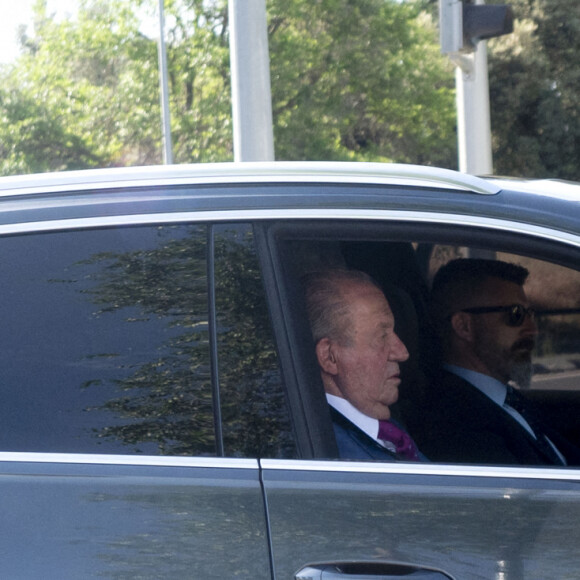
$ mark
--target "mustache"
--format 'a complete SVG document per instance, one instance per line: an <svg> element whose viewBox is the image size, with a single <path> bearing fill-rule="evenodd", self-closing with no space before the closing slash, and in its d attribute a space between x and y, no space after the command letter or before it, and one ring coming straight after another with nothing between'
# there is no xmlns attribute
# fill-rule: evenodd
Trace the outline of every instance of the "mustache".
<svg viewBox="0 0 580 580"><path fill-rule="evenodd" d="M523 338L517 341L512 345L511 350L514 351L523 349L531 351L535 348L535 339L528 337L527 338Z"/></svg>

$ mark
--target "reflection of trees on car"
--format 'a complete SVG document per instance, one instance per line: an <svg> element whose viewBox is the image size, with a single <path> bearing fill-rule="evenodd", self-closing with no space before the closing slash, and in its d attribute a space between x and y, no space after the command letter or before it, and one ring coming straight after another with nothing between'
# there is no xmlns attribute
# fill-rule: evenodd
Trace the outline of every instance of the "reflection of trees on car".
<svg viewBox="0 0 580 580"><path fill-rule="evenodd" d="M167 338L158 349L156 360L146 360L130 370L129 374L114 380L120 395L91 410L106 410L123 419L123 424L104 427L97 433L98 437L118 439L129 445L155 441L162 454L213 455L216 451L210 365L207 289L207 247L206 228L190 227L187 235L179 239L166 239L154 249L118 253L110 252L96 254L85 263L100 266L90 277L95 284L84 293L100 308L99 314L127 309L126 324L153 317L165 324ZM275 353L270 335L268 315L265 307L259 270L252 252L251 232L224 230L214 241L220 391L226 455L284 456L287 440L279 434L289 432L280 414L283 403ZM92 380L86 383L95 386L103 381Z"/></svg>

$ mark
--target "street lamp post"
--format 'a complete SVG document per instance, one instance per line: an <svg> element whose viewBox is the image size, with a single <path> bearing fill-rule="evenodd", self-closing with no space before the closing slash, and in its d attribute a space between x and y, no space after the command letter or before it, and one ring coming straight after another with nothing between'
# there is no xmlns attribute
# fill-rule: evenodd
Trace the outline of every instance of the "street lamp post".
<svg viewBox="0 0 580 580"><path fill-rule="evenodd" d="M266 11L265 0L229 0L230 50L234 144L234 161L274 161L274 147L268 46Z"/></svg>

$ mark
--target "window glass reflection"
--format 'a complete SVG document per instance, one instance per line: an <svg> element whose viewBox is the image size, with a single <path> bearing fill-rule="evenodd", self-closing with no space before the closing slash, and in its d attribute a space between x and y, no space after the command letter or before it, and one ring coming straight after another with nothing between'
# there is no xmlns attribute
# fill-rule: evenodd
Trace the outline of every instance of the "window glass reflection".
<svg viewBox="0 0 580 580"><path fill-rule="evenodd" d="M225 455L233 456L290 458L296 455L286 400L282 384L261 275L254 248L252 232L249 225L225 225L214 227L216 299L218 330L218 356Z"/></svg>
<svg viewBox="0 0 580 580"><path fill-rule="evenodd" d="M0 408L0 450L11 451L125 453L205 455L215 453L207 329L206 228L198 226L164 226L56 233L0 239L3 255L0 349L2 404Z"/></svg>

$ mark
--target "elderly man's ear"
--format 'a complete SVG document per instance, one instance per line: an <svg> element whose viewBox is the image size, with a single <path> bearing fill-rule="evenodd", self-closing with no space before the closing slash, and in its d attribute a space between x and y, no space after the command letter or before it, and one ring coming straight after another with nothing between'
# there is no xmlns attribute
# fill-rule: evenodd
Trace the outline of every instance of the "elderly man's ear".
<svg viewBox="0 0 580 580"><path fill-rule="evenodd" d="M316 354L320 368L325 372L331 375L336 375L337 373L336 355L333 342L327 338L322 338L316 345Z"/></svg>
<svg viewBox="0 0 580 580"><path fill-rule="evenodd" d="M451 317L450 323L456 335L463 340L469 342L473 341L473 320L471 314L464 312L455 312Z"/></svg>

